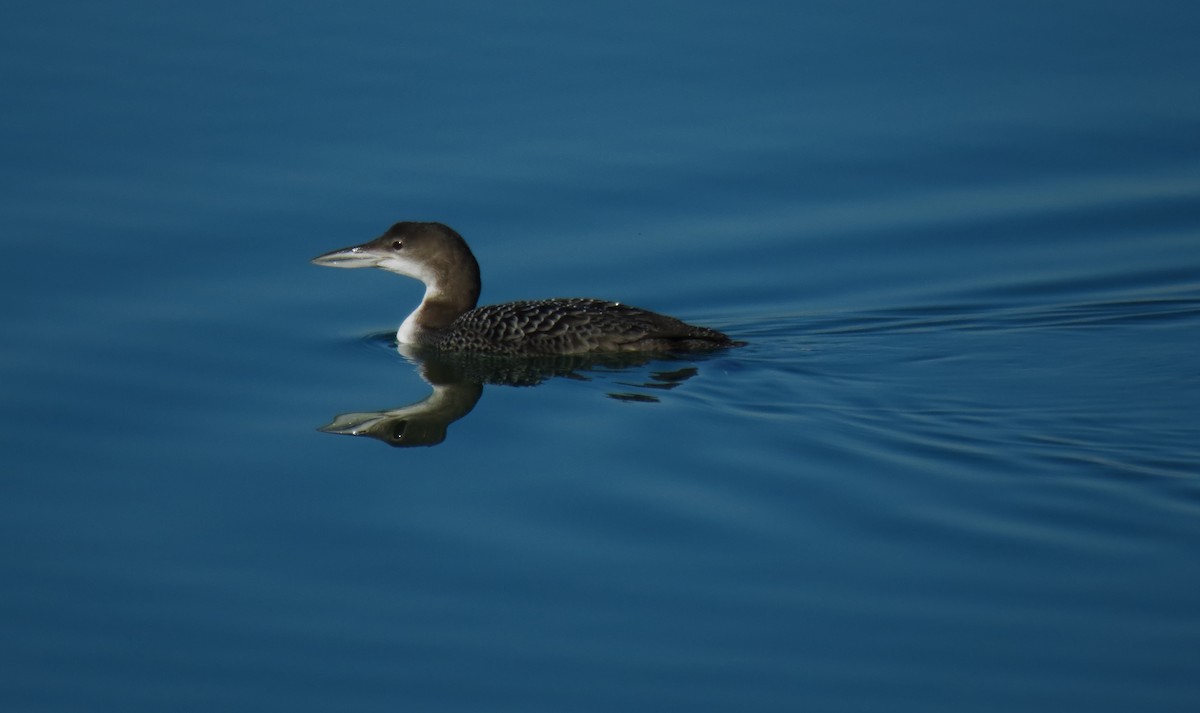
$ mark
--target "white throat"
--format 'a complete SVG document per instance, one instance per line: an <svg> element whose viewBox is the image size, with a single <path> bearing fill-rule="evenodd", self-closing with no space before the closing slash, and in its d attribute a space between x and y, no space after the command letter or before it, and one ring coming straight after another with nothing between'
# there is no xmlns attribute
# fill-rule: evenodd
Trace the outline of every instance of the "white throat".
<svg viewBox="0 0 1200 713"><path fill-rule="evenodd" d="M397 343L403 345L414 345L418 343L417 336L420 330L416 323L416 310L401 323L396 333Z"/></svg>
<svg viewBox="0 0 1200 713"><path fill-rule="evenodd" d="M420 323L422 310L428 300L441 296L441 291L433 280L426 282L426 289L420 305L406 317L396 332L397 344L415 345L420 343L422 335L427 331Z"/></svg>

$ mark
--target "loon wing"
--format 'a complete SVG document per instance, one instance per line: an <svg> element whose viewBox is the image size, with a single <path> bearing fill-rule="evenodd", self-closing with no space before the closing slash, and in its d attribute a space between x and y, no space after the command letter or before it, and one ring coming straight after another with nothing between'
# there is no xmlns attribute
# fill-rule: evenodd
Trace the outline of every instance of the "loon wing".
<svg viewBox="0 0 1200 713"><path fill-rule="evenodd" d="M477 308L462 315L453 323L442 341L444 348L512 354L557 354L614 351L653 351L711 349L733 343L724 334L707 328L693 326L674 318L638 308L609 301L586 298L562 298L558 299L514 302Z"/></svg>

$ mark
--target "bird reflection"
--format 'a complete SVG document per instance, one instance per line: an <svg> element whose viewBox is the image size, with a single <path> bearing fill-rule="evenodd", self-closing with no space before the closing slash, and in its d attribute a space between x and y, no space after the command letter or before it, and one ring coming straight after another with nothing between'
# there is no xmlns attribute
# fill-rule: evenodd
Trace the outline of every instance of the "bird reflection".
<svg viewBox="0 0 1200 713"><path fill-rule="evenodd" d="M629 370L656 361L687 361L693 364L675 370L650 372L649 381L616 383L635 389L671 390L699 373L693 362L702 357L695 354L681 355L669 353L628 353L513 357L458 353L428 352L401 345L400 354L418 366L419 373L432 388L430 395L418 402L384 411L342 413L318 430L329 433L373 438L395 447L434 446L445 441L449 425L467 415L481 398L485 384L515 386L534 386L557 377L589 381L597 374ZM607 393L609 398L632 402L658 402L658 396L636 391Z"/></svg>

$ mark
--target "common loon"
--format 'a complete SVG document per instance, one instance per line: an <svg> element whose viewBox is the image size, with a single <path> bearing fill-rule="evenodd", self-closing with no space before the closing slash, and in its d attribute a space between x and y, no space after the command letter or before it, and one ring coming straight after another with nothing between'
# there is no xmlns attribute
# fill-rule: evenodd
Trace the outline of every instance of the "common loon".
<svg viewBox="0 0 1200 713"><path fill-rule="evenodd" d="M342 268L375 267L420 280L426 287L421 305L404 320L396 334L399 343L447 351L507 355L545 355L640 351L703 351L741 345L717 330L690 325L671 317L614 302L587 298L564 298L513 302L476 308L481 289L480 268L465 240L452 228L437 222L398 222L378 238L367 243L326 253L311 260L314 264Z"/></svg>

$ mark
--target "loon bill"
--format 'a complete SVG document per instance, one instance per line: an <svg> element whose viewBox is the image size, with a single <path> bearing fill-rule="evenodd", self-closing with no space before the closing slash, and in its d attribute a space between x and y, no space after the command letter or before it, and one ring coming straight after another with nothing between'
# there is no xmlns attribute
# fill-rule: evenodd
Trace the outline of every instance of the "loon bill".
<svg viewBox="0 0 1200 713"><path fill-rule="evenodd" d="M361 245L332 251L312 259L313 264L342 268L375 267L420 280L426 287L421 304L403 321L396 334L399 343L448 351L506 355L544 355L634 351L705 351L743 345L718 331L688 324L671 317L614 302L587 298L562 298L513 302L476 308L481 288L480 268L465 240L452 228L437 222L398 222L377 239Z"/></svg>

